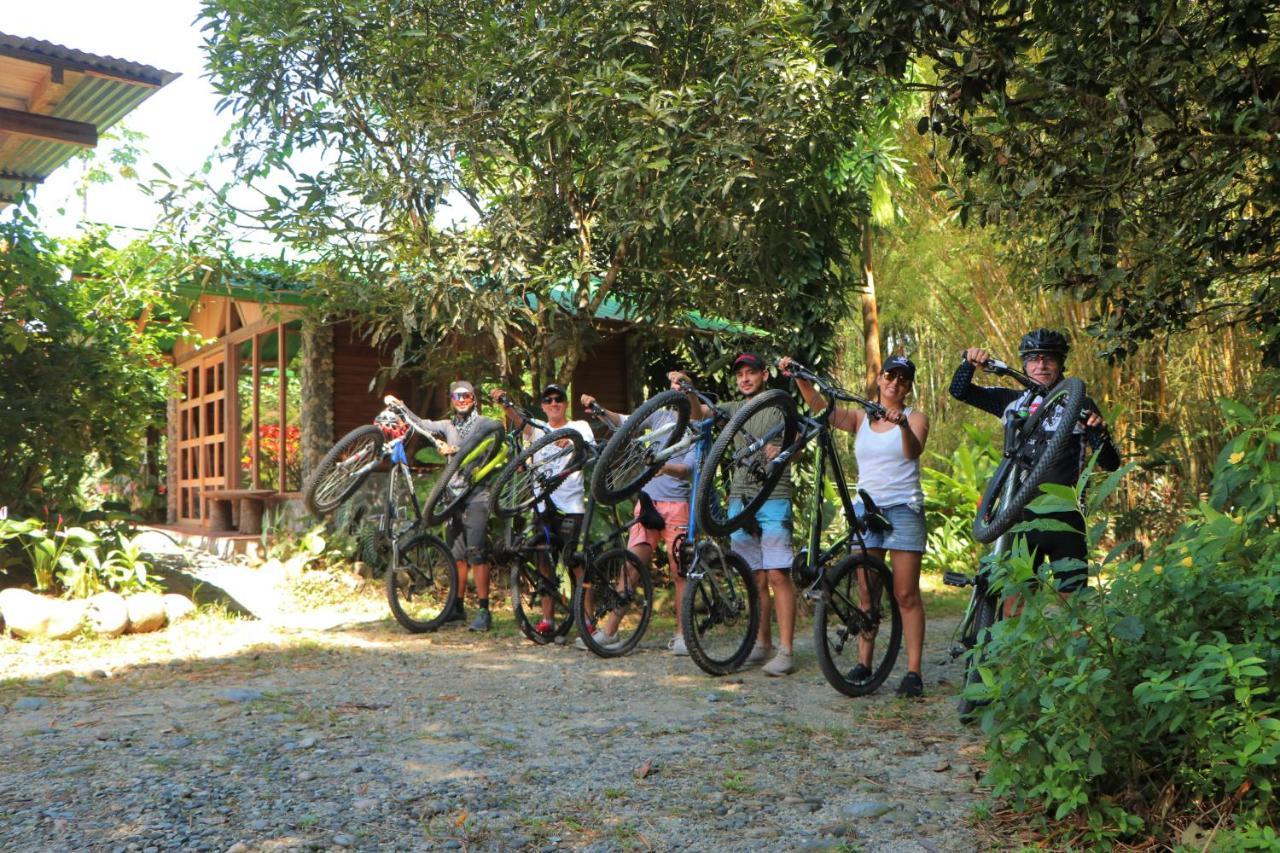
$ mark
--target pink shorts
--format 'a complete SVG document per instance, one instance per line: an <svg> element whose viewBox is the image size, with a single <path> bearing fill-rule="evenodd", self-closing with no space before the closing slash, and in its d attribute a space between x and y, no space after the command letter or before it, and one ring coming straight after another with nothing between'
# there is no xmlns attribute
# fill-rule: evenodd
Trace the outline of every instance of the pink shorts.
<svg viewBox="0 0 1280 853"><path fill-rule="evenodd" d="M677 502L655 501L654 506L665 522L663 530L651 530L637 523L631 526L627 548L633 551L637 545L646 544L655 549L660 540L665 542L668 554L672 553L675 538L687 532L689 517L688 502ZM634 516L638 517L642 505L637 499Z"/></svg>

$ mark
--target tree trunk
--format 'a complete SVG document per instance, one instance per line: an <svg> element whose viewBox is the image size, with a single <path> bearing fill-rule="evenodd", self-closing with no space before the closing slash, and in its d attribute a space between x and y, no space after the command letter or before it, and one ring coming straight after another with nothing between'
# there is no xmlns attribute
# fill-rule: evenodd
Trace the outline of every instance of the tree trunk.
<svg viewBox="0 0 1280 853"><path fill-rule="evenodd" d="M866 393L873 397L877 388L876 380L882 365L878 311L876 297L873 252L872 226L869 217L863 217L861 225L862 229L861 242L861 302L863 325Z"/></svg>

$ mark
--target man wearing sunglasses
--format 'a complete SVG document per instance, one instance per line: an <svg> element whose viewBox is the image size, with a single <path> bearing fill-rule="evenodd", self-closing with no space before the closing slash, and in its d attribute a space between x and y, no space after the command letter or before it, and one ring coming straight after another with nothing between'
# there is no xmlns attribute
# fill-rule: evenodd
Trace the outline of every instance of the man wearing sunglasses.
<svg viewBox="0 0 1280 853"><path fill-rule="evenodd" d="M539 552L539 571L551 578L553 567L550 554L562 554L578 540L585 511L583 474L580 469L569 475L549 497L547 502L536 507L538 514L536 522L549 536L552 552ZM548 425L555 431L567 427L577 430L586 442L594 442L595 438L590 426L586 421L568 419L568 395L563 386L553 383L542 388L541 405ZM554 602L549 598L543 597L543 619L534 627L540 634L553 634L556 628L553 619ZM548 473L555 473L562 469L563 463L557 468L554 459L561 449L553 444L544 448L534 457L536 462L548 461ZM509 408L505 411L516 427L524 426L524 439L528 442L536 441L539 435L532 425L524 424L518 409ZM491 392L496 400L506 392L495 390Z"/></svg>
<svg viewBox="0 0 1280 853"><path fill-rule="evenodd" d="M463 601L467 589L468 567L474 568L476 593L479 611L468 629L475 631L488 631L491 624L489 609L490 570L487 560L487 538L489 491L487 487L480 487L471 495L462 511L450 519L447 538L457 566L459 596L446 622L465 621L466 616ZM467 438L480 427L497 422L479 414L474 386L466 380L457 380L450 385L451 416L447 419L425 422L427 428L441 436L455 453Z"/></svg>

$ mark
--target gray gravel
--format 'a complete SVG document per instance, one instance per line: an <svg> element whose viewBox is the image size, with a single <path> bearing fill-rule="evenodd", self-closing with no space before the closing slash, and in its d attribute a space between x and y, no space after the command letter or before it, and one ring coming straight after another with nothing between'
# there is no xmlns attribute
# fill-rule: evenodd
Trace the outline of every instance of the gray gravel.
<svg viewBox="0 0 1280 853"><path fill-rule="evenodd" d="M932 623L924 702L896 701L888 688L870 699L846 700L824 683L809 649L800 646L794 676L767 680L758 669L711 681L689 661L652 649L610 662L566 646L542 646L456 631L415 638L383 623L348 631L281 634L280 643L206 661L156 661L68 682L63 673L0 685L0 849L7 850L380 850L870 850L971 851L980 846L969 819L977 797L972 733L957 724L952 705L956 665L941 664L950 626Z"/></svg>

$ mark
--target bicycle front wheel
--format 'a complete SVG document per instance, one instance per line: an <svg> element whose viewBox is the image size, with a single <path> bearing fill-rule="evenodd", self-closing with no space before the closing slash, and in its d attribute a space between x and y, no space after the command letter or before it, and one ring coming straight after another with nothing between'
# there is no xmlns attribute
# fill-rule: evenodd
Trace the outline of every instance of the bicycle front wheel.
<svg viewBox="0 0 1280 853"><path fill-rule="evenodd" d="M609 439L596 462L591 483L591 495L601 504L612 505L634 494L659 471L665 460L655 460L654 455L680 442L687 428L691 408L687 395L681 391L669 390L652 397L635 410Z"/></svg>
<svg viewBox="0 0 1280 853"><path fill-rule="evenodd" d="M503 428L496 422L490 421L479 426L450 458L430 492L423 512L427 525L434 526L444 523L460 509L475 490L479 483L479 474L503 447L502 438Z"/></svg>
<svg viewBox="0 0 1280 853"><path fill-rule="evenodd" d="M780 464L772 461L770 447L779 449L788 447L795 441L798 425L794 401L785 391L774 389L758 395L735 413L714 444L699 473L694 505L697 516L697 528L713 536L726 536L745 525L768 498L785 471L788 460ZM739 507L733 511L728 508L730 491L743 492Z"/></svg>
<svg viewBox="0 0 1280 853"><path fill-rule="evenodd" d="M957 704L957 709L963 721L968 722L972 720L976 710L986 704L984 701L968 696L970 686L983 682L980 672L983 649L988 631L994 624L997 618L999 605L994 596L987 594L979 594L975 589L975 594L980 596L975 603L972 632L973 642L965 657L965 668L961 696Z"/></svg>
<svg viewBox="0 0 1280 853"><path fill-rule="evenodd" d="M752 571L741 557L733 552L705 547L687 581L682 601L683 635L690 656L702 670L713 676L723 676L740 668L750 653L755 640L760 618L760 602Z"/></svg>
<svg viewBox="0 0 1280 853"><path fill-rule="evenodd" d="M650 621L653 603L653 585L649 570L633 552L623 548L608 551L592 560L574 594L573 613L584 643L591 652L602 657L619 657L632 651L642 639Z"/></svg>
<svg viewBox="0 0 1280 853"><path fill-rule="evenodd" d="M304 504L313 515L324 516L334 511L354 493L366 479L382 453L383 437L381 429L373 424L366 424L353 430L341 438L326 454L308 479L304 487Z"/></svg>
<svg viewBox="0 0 1280 853"><path fill-rule="evenodd" d="M392 546L391 566L386 575L386 590L390 609L397 622L410 632L417 633L432 631L440 627L458 600L458 581L455 563L451 552L442 540L430 534L420 533L404 544Z"/></svg>
<svg viewBox="0 0 1280 853"><path fill-rule="evenodd" d="M571 572L559 567L553 567L548 574L543 574L532 560L521 559L512 567L510 579L513 613L518 628L530 640L543 646L567 635L573 624L574 577Z"/></svg>
<svg viewBox="0 0 1280 853"><path fill-rule="evenodd" d="M563 482L564 474L580 470L586 460L586 446L582 435L574 428L563 428L545 434L532 443L503 469L494 483L490 501L490 512L501 518L510 518L546 499Z"/></svg>
<svg viewBox="0 0 1280 853"><path fill-rule="evenodd" d="M868 555L854 554L835 566L823 587L813 618L816 657L823 675L835 689L845 695L855 697L867 695L879 688L890 674L896 663L902 639L901 615L893 592L893 574L883 563Z"/></svg>

